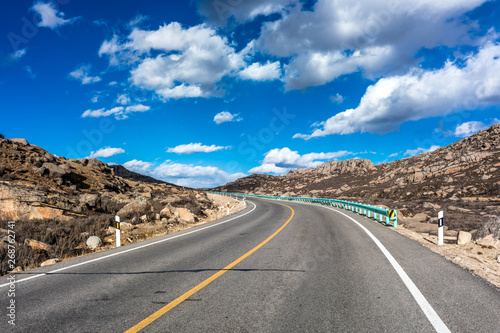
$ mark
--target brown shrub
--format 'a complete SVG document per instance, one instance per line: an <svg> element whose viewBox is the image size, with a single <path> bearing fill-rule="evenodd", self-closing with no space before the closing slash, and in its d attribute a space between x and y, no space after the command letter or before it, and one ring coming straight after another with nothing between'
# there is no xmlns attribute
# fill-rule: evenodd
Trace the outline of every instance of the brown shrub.
<svg viewBox="0 0 500 333"><path fill-rule="evenodd" d="M23 269L37 267L42 262L51 258L64 258L73 256L87 251L85 248L77 249L89 236L94 235L102 239L105 237L106 229L114 223L114 215L98 215L71 221L62 221L46 219L42 220L22 221L16 221L14 230L16 237L16 266L21 266ZM38 250L27 246L23 243L27 239L34 239L45 243L51 246L50 251ZM1 275L5 275L9 270L7 264L7 245L0 246ZM2 228L6 229L7 221L0 221Z"/></svg>

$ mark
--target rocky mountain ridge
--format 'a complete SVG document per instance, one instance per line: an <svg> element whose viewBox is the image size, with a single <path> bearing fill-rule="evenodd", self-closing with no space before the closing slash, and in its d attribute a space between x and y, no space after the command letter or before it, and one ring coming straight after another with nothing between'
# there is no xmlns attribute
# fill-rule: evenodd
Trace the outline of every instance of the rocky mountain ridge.
<svg viewBox="0 0 500 333"><path fill-rule="evenodd" d="M437 150L375 166L370 160L353 159L327 162L315 168L307 169L298 169L282 176L254 175L237 180L215 189L217 191L240 192L282 196L301 196L320 197L359 201L367 203L380 204L399 209L401 216L413 217L419 213L428 216L420 222L429 222L439 209L446 209L452 225L467 229L475 229L488 220L500 214L500 129L500 125L496 125L474 135Z"/></svg>
<svg viewBox="0 0 500 333"><path fill-rule="evenodd" d="M221 209L202 191L180 187L129 171L122 166L109 166L105 163L95 159L68 159L56 156L37 146L30 144L24 139L6 139L0 136L0 257L2 261L0 273L5 274L7 260L3 260L7 254L8 233L6 225L8 221L15 221L17 254L20 269L32 267L48 259L61 259L94 250L86 244L88 238L94 236L102 240L101 246L112 246L114 232L109 228L113 225L115 215L120 216L124 225L124 244L134 242L158 234L167 233L192 224L215 219Z"/></svg>

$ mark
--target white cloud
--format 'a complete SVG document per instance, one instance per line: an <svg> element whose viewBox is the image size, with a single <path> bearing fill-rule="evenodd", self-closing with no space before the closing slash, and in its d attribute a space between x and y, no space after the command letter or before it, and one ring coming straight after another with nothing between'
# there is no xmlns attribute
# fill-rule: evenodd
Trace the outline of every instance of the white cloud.
<svg viewBox="0 0 500 333"><path fill-rule="evenodd" d="M240 23L252 20L259 15L268 15L279 12L288 5L298 1L296 0L239 0L235 1L215 0L198 0L198 7L199 13L207 18L210 23L214 23L224 25L229 18L233 17Z"/></svg>
<svg viewBox="0 0 500 333"><path fill-rule="evenodd" d="M279 149L273 149L267 152L261 166L256 167L249 170L249 173L267 173L284 174L291 170L299 168L306 168L317 167L326 161L351 154L353 154L347 151L343 151L323 153L310 153L301 155L296 151L292 151L287 147Z"/></svg>
<svg viewBox="0 0 500 333"><path fill-rule="evenodd" d="M72 79L80 80L83 85L94 83L101 81L101 78L98 76L93 76L90 74L92 67L91 65L81 65L81 66L72 71L69 75Z"/></svg>
<svg viewBox="0 0 500 333"><path fill-rule="evenodd" d="M132 106L128 106L127 108L121 107L123 106L113 108L109 110L103 108L96 110L87 110L83 113L81 117L84 118L88 117L95 118L113 116L118 120L127 119L129 113L134 112L144 112L149 110L150 108L149 106L145 106L141 104Z"/></svg>
<svg viewBox="0 0 500 333"><path fill-rule="evenodd" d="M404 155L405 156L410 156L410 157L423 153L432 152L442 147L436 145L432 145L429 149L419 148L411 150L410 149L405 152ZM390 155L389 157L391 157Z"/></svg>
<svg viewBox="0 0 500 333"><path fill-rule="evenodd" d="M126 113L135 112L145 112L150 110L150 106L146 106L141 104L139 104L135 105L129 106L125 109Z"/></svg>
<svg viewBox="0 0 500 333"><path fill-rule="evenodd" d="M125 153L125 152L126 151L121 148L117 148L105 147L106 148L102 148L95 152L93 150L91 153L87 158L90 159L101 157L105 157L105 158Z"/></svg>
<svg viewBox="0 0 500 333"><path fill-rule="evenodd" d="M219 125L220 124L226 122L237 122L242 120L242 118L238 116L240 115L238 114L230 114L232 113L226 111L222 111L214 116L214 122Z"/></svg>
<svg viewBox="0 0 500 333"><path fill-rule="evenodd" d="M15 51L12 55L11 53L11 57L13 60L17 60L20 59L26 55L27 51L27 49L26 48Z"/></svg>
<svg viewBox="0 0 500 333"><path fill-rule="evenodd" d="M283 15L280 19L264 23L259 37L254 44L254 48L264 54L291 59L285 70L284 82L286 90L297 89L325 84L343 75L355 72L361 72L370 79L403 72L420 61L416 57L417 52L423 48L430 49L437 46L475 45L476 41L471 36L477 25L476 21L463 19L464 14L482 5L486 0L433 1L429 0L405 1L381 0L382 1L361 0L354 3L350 0L318 0L311 10L304 10L299 2L295 1L295 5L279 12Z"/></svg>
<svg viewBox="0 0 500 333"><path fill-rule="evenodd" d="M166 152L181 154L204 153L208 153L222 150L226 150L231 148L231 146L202 145L201 143L191 143L189 144L185 144L177 146L172 148L168 148Z"/></svg>
<svg viewBox="0 0 500 333"><path fill-rule="evenodd" d="M280 62L278 61L272 63L268 60L265 64L254 63L242 70L239 74L240 77L247 80L262 81L271 81L280 78L281 74L281 69Z"/></svg>
<svg viewBox="0 0 500 333"><path fill-rule="evenodd" d="M397 153L395 153L388 155L389 158L396 157L401 153L395 152Z"/></svg>
<svg viewBox="0 0 500 333"><path fill-rule="evenodd" d="M72 23L76 19L64 19L65 13L58 11L52 3L37 2L33 5L32 9L40 15L41 21L36 25L39 27L46 27L51 29L55 29L61 26Z"/></svg>
<svg viewBox="0 0 500 333"><path fill-rule="evenodd" d="M216 167L210 166L197 166L190 164L175 163L171 161L167 161L157 166L152 163L135 160L123 164L123 166L132 171L138 172L155 178L161 180L182 186L197 188L209 188L219 186L246 176L244 173L237 173L231 174Z"/></svg>
<svg viewBox="0 0 500 333"><path fill-rule="evenodd" d="M123 113L124 108L122 107L116 107L109 110L105 110L105 108L103 108L96 110L87 110L83 113L81 117L83 118L88 117L98 118L99 117L106 117L112 115L119 115Z"/></svg>
<svg viewBox="0 0 500 333"><path fill-rule="evenodd" d="M357 132L384 133L396 130L400 124L425 118L443 116L466 109L477 109L500 102L500 79L497 74L500 70L500 45L489 41L485 46L479 49L478 53L464 58L464 63L447 62L443 68L434 70L414 69L405 75L388 77L381 79L375 84L368 87L357 108L343 111L321 123L322 128L315 129L311 135L297 134L293 137L307 139L335 134L349 134Z"/></svg>
<svg viewBox="0 0 500 333"><path fill-rule="evenodd" d="M118 96L116 102L122 105L127 105L131 101L127 94L121 94L119 95Z"/></svg>
<svg viewBox="0 0 500 333"><path fill-rule="evenodd" d="M330 96L330 100L332 103L341 104L343 103L344 99L344 97L338 93L336 95L332 96Z"/></svg>
<svg viewBox="0 0 500 333"><path fill-rule="evenodd" d="M124 167L131 171L132 171L145 174L150 171L154 164L152 163L141 161L134 159L123 164Z"/></svg>
<svg viewBox="0 0 500 333"><path fill-rule="evenodd" d="M464 138L472 135L478 132L487 128L489 127L485 124L481 122L475 121L471 121L458 125L457 126L454 132L454 136L457 137L462 137Z"/></svg>
<svg viewBox="0 0 500 333"><path fill-rule="evenodd" d="M135 27L128 37L120 39L116 34L111 40L103 42L98 54L109 56L110 64L114 66L128 66L132 64L136 64L131 71L131 81L133 85L146 89L155 91L158 95L166 99L170 99L217 96L222 94L217 85L220 80L225 76L238 71L246 65L241 56L237 54L226 38L219 36L214 28L203 24L187 28L183 28L178 22L162 25L156 30L142 30Z"/></svg>

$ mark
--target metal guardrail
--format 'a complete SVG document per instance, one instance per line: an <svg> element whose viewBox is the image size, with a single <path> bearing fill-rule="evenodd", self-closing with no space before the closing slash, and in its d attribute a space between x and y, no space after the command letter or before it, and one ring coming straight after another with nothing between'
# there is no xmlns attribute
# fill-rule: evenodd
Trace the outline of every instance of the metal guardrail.
<svg viewBox="0 0 500 333"><path fill-rule="evenodd" d="M385 221L386 225L390 225L392 221L393 227L397 228L397 210L388 209L384 209L380 207L372 206L354 202L333 199L319 198L293 197L272 196L252 194L240 193L221 192L205 191L208 193L230 196L252 197L268 199L281 200L300 202L318 204L340 208L354 212L360 215L364 215L368 218L372 218L376 221L383 222Z"/></svg>

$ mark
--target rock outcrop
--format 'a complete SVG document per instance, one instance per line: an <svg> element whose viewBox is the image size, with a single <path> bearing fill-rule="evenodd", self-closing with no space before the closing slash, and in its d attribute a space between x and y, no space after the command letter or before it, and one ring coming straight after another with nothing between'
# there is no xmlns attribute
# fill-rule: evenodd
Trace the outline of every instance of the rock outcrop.
<svg viewBox="0 0 500 333"><path fill-rule="evenodd" d="M310 169L298 169L282 176L260 175L252 175L235 181L214 189L215 191L244 192L268 195L321 197L361 201L366 203L383 204L399 210L412 219L418 212L431 216L426 222L437 222L437 212L443 209L446 213L446 220L450 228L459 227L469 230L476 229L493 217L500 216L500 124L447 146L434 151L376 166L368 160L355 159L340 161L331 161Z"/></svg>

